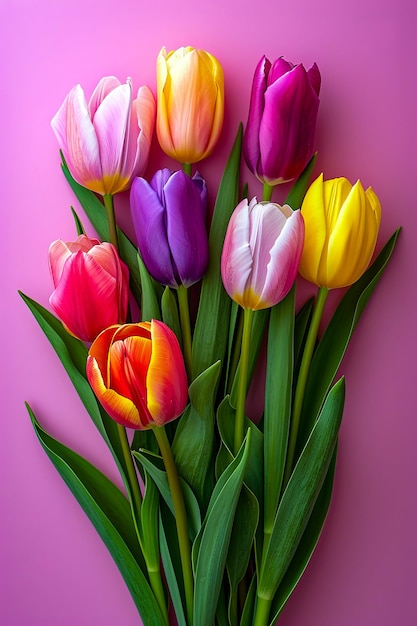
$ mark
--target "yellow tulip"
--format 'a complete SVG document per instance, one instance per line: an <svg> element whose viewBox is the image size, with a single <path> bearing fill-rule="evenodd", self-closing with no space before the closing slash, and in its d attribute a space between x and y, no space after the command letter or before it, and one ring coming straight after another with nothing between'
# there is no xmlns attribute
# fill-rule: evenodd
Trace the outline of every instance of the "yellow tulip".
<svg viewBox="0 0 417 626"><path fill-rule="evenodd" d="M224 77L222 68L216 58L204 50L197 50L191 47L183 47L168 53L163 47L157 58L157 135L161 147L166 154L182 163L195 163L208 156L212 151L219 138L223 123L224 113Z"/></svg>
<svg viewBox="0 0 417 626"><path fill-rule="evenodd" d="M376 244L381 218L381 207L378 197L370 187L365 191L359 179L354 186L344 177L324 181L322 173L312 184L306 194L301 210L305 224L305 241L299 271L304 278L317 285L328 289L344 287L352 284L361 277L370 263Z"/></svg>

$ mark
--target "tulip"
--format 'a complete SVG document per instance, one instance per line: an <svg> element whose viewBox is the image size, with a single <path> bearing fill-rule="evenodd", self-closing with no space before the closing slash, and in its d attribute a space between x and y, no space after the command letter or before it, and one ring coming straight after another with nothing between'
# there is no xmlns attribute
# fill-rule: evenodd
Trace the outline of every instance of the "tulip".
<svg viewBox="0 0 417 626"><path fill-rule="evenodd" d="M295 280L302 251L304 236L304 224L300 210L294 211L287 205L281 206L274 203L258 202L254 197L249 204L245 198L234 210L227 229L221 260L221 269L223 284L230 297L245 309L258 310L273 306L286 296Z"/></svg>
<svg viewBox="0 0 417 626"><path fill-rule="evenodd" d="M216 58L204 50L197 50L190 47L183 47L167 54L163 47L157 58L157 118L156 125L158 140L163 151L169 156L182 163L193 164L208 156L212 151L219 138L223 123L224 111L224 77L222 68Z"/></svg>
<svg viewBox="0 0 417 626"><path fill-rule="evenodd" d="M199 280L204 273L208 262L208 240L205 222L207 199L207 191L205 182L197 173L192 179L182 171L171 172L168 168L156 172L149 184L144 178L136 178L132 184L130 196L132 219L136 231L138 247L143 260L150 274L160 283L176 288L180 285L188 287Z"/></svg>
<svg viewBox="0 0 417 626"><path fill-rule="evenodd" d="M143 174L147 165L155 119L156 106L154 96L148 87L144 86L139 89L136 100L132 96L132 85L130 80L122 85L116 77L105 77L97 85L88 103L81 86L77 85L70 91L51 123L52 127L72 176L79 184L102 195L115 194L127 189L135 176Z"/></svg>
<svg viewBox="0 0 417 626"><path fill-rule="evenodd" d="M299 176L313 155L315 130L319 103L320 73L315 63L307 72L302 64L294 65L281 57L272 64L265 56L259 61L254 75L248 120L244 135L243 150L245 160L252 173L262 182L272 186L293 180Z"/></svg>
<svg viewBox="0 0 417 626"><path fill-rule="evenodd" d="M101 243L96 239L90 239L83 234L73 242L65 243L58 239L49 247L49 265L55 290L52 294L49 301L52 308L69 332L83 341L91 342L105 327L126 321L128 302L128 269L118 256L114 246L109 243Z"/></svg>
<svg viewBox="0 0 417 626"><path fill-rule="evenodd" d="M163 425L177 418L183 411L187 403L187 378L183 358L177 338L171 329L161 322L153 320L134 324L116 325L104 330L91 345L86 368L88 380L102 406L115 421L125 426L141 430Z"/></svg>
<svg viewBox="0 0 417 626"><path fill-rule="evenodd" d="M381 206L378 198L370 186L365 192L359 179L354 186L344 177L324 181L322 173L311 185L304 199L301 210L305 223L305 243L299 270L301 275L309 281L319 286L329 289L344 287L353 284L366 270L371 260L377 240L381 217Z"/></svg>

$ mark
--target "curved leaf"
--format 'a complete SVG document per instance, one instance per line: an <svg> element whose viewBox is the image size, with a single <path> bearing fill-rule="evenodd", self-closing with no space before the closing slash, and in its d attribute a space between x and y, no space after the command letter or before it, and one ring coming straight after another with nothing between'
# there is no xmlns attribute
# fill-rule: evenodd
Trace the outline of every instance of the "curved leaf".
<svg viewBox="0 0 417 626"><path fill-rule="evenodd" d="M129 503L115 485L86 460L50 436L39 424L32 410L27 406L35 432L44 450L91 521L111 554L123 577L142 618L144 626L167 626L144 573L145 569L144 562L136 536Z"/></svg>

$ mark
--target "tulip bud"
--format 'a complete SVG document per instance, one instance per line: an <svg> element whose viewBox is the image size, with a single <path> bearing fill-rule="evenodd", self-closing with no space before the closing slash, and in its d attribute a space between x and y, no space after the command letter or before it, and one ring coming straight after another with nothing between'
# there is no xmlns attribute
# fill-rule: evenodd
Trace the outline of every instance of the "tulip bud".
<svg viewBox="0 0 417 626"><path fill-rule="evenodd" d="M73 242L65 243L58 239L49 247L49 265L55 290L52 294L49 301L52 308L69 332L83 341L90 342L104 329L112 324L125 322L127 316L129 275L127 267L120 259L114 246L109 243L101 243L96 239L90 239L83 234Z"/></svg>
<svg viewBox="0 0 417 626"><path fill-rule="evenodd" d="M134 324L118 325L105 329L92 344L87 361L87 377L92 388L103 407L114 420L125 426L141 430L163 425L177 418L183 411L187 403L188 388L187 377L180 347L177 338L171 329L161 322L153 320Z"/></svg>
<svg viewBox="0 0 417 626"><path fill-rule="evenodd" d="M169 156L182 163L194 163L208 156L212 151L219 138L223 123L224 113L224 77L222 68L216 58L204 50L197 50L190 47L183 47L167 54L163 47L157 58L157 118L156 125L158 140L163 151Z"/></svg>
<svg viewBox="0 0 417 626"><path fill-rule="evenodd" d="M167 168L156 172L149 184L144 178L137 178L133 181L130 196L132 219L136 231L138 247L143 260L150 274L160 283L176 288L181 285L188 287L199 280L205 272L208 261L208 239L205 220L207 201L207 191L205 182L197 173L192 179L182 171L171 172Z"/></svg>
<svg viewBox="0 0 417 626"><path fill-rule="evenodd" d="M286 296L295 280L302 251L304 236L304 225L300 210L294 211L287 205L281 206L274 203L258 202L254 197L249 204L245 198L234 210L227 229L221 260L221 270L224 287L231 298L244 308L257 310L273 306Z"/></svg>
<svg viewBox="0 0 417 626"><path fill-rule="evenodd" d="M299 271L304 278L317 285L328 289L344 287L353 284L366 270L372 258L378 235L381 217L380 201L370 186L365 192L359 180L353 186L345 177L323 181L322 173L308 189L301 208L305 223L305 242Z"/></svg>
<svg viewBox="0 0 417 626"><path fill-rule="evenodd" d="M259 61L254 75L248 120L243 139L243 151L245 160L250 171L262 182L271 186L293 180L299 176L313 155L315 131L319 102L320 74L316 63L307 72L302 64L294 65L280 57L272 64L265 56Z"/></svg>
<svg viewBox="0 0 417 626"><path fill-rule="evenodd" d="M144 173L148 160L155 119L156 106L154 97L148 86L140 87L136 100L132 100L132 87L130 79L123 85L114 77L105 77L100 81L87 104L83 90L79 84L70 91L51 123L52 127L72 176L79 184L102 195L118 193L128 188L133 178Z"/></svg>

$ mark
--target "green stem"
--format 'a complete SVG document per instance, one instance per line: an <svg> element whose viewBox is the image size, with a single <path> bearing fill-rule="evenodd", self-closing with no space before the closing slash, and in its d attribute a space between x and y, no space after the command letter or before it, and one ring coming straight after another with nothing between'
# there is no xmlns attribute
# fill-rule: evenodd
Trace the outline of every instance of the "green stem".
<svg viewBox="0 0 417 626"><path fill-rule="evenodd" d="M115 247L118 252L119 250L117 232L116 225L114 209L113 195L109 194L105 194L103 197L109 231L109 240Z"/></svg>
<svg viewBox="0 0 417 626"><path fill-rule="evenodd" d="M190 177L192 176L192 164L188 163L183 163L182 166L183 171Z"/></svg>
<svg viewBox="0 0 417 626"><path fill-rule="evenodd" d="M188 289L182 285L180 285L177 290L182 337L184 356L187 373L190 381L191 381L192 367L192 346L191 327L189 310Z"/></svg>
<svg viewBox="0 0 417 626"><path fill-rule="evenodd" d="M126 465L128 482L130 487L130 499L133 512L133 520L139 543L141 547L146 564L150 583L156 599L161 609L161 610L168 625L168 614L165 597L160 568L157 564L149 562L146 550L146 546L143 540L141 519L142 497L134 464L125 428L121 425L117 424L118 433Z"/></svg>
<svg viewBox="0 0 417 626"><path fill-rule="evenodd" d="M181 560L186 600L186 608L188 625L192 626L193 622L193 578L191 562L191 545L188 533L188 527L186 511L180 482L171 448L164 427L154 427L153 431L157 440L164 463L174 507Z"/></svg>
<svg viewBox="0 0 417 626"><path fill-rule="evenodd" d="M315 347L318 332L329 290L320 286L318 293L308 333L300 367L294 398L288 448L286 466L284 477L284 487L288 481L291 474L293 465L301 412L306 384L311 361Z"/></svg>
<svg viewBox="0 0 417 626"><path fill-rule="evenodd" d="M235 432L234 437L234 452L236 455L244 439L244 426L245 410L247 390L247 382L249 366L250 346L253 316L253 310L249 309L244 309L243 328L241 347L241 352L239 366L239 375L236 405Z"/></svg>
<svg viewBox="0 0 417 626"><path fill-rule="evenodd" d="M142 502L142 496L140 490L137 476L125 428L121 425L117 423L117 428L122 449L123 456L126 464L128 482L130 487L131 503L134 514L134 520L139 540L141 543L140 522L140 518Z"/></svg>
<svg viewBox="0 0 417 626"><path fill-rule="evenodd" d="M253 626L269 626L269 617L272 600L258 595L257 597L256 604L255 613L253 622Z"/></svg>
<svg viewBox="0 0 417 626"><path fill-rule="evenodd" d="M268 202L271 201L272 195L274 189L275 188L267 183L264 183L263 186L263 197L262 195L263 200Z"/></svg>

